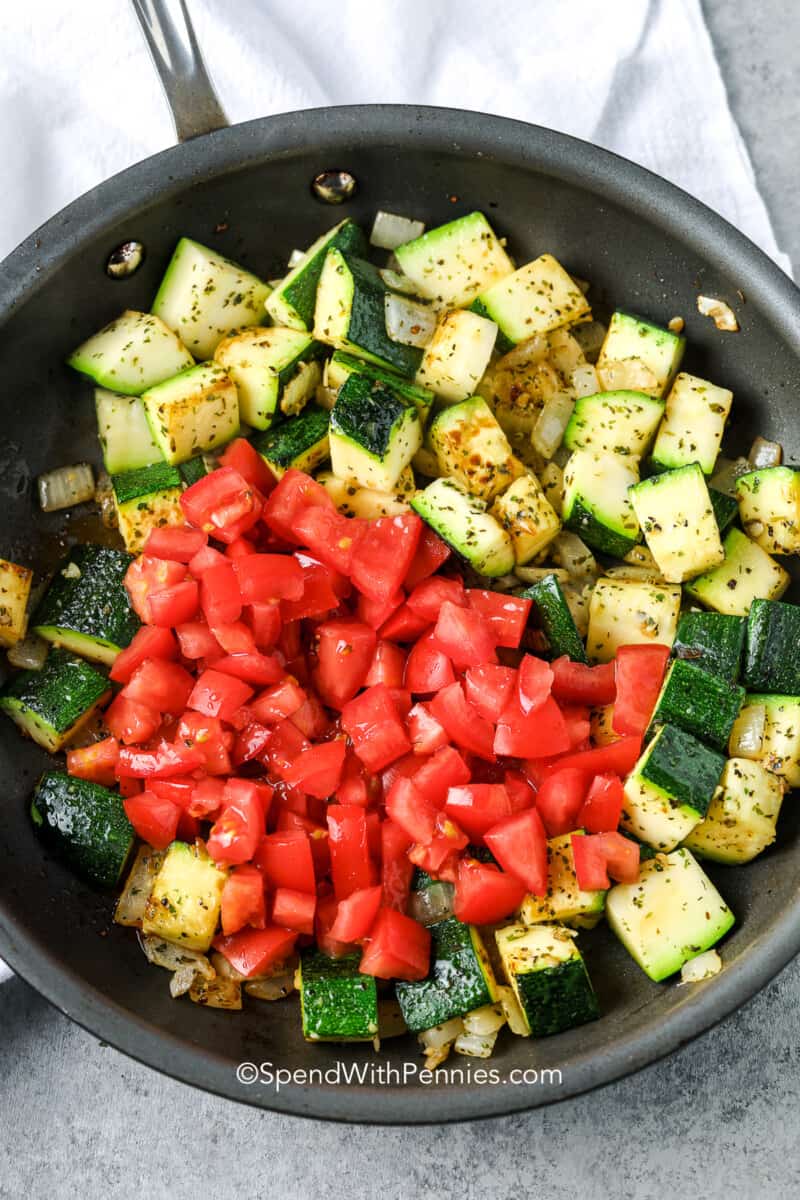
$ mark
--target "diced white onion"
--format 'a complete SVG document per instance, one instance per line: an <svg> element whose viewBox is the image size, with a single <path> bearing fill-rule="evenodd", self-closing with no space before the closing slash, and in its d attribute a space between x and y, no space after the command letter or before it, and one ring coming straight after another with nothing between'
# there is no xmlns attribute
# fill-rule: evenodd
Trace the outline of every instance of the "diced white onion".
<svg viewBox="0 0 800 1200"><path fill-rule="evenodd" d="M716 462L716 470L710 481L710 486L726 495L734 496L736 480L742 475L752 470L752 465L747 459L742 457L732 460L721 457Z"/></svg>
<svg viewBox="0 0 800 1200"><path fill-rule="evenodd" d="M247 994L264 1001L277 1001L290 995L294 990L294 970L266 979L257 979L244 982L244 989Z"/></svg>
<svg viewBox="0 0 800 1200"><path fill-rule="evenodd" d="M329 411L333 408L338 393L337 389L330 388L323 383L317 385L315 392L315 402L321 407Z"/></svg>
<svg viewBox="0 0 800 1200"><path fill-rule="evenodd" d="M95 494L95 482L91 466L85 462L65 467L61 467L40 476L38 480L39 499L42 510L46 512L59 511L93 499Z"/></svg>
<svg viewBox="0 0 800 1200"><path fill-rule="evenodd" d="M421 236L425 230L425 224L421 221L405 217L389 212L377 210L369 240L371 245L380 248L393 251L398 247Z"/></svg>
<svg viewBox="0 0 800 1200"><path fill-rule="evenodd" d="M189 992L195 980L197 973L196 967L191 964L185 964L177 969L173 974L169 984L170 993L173 998L177 998Z"/></svg>
<svg viewBox="0 0 800 1200"><path fill-rule="evenodd" d="M430 341L436 328L437 318L436 313L428 306L393 292L388 292L385 297L385 323L386 331L390 339L400 344L417 347L425 347Z"/></svg>
<svg viewBox="0 0 800 1200"><path fill-rule="evenodd" d="M631 358L626 360L605 362L597 372L603 391L626 390L652 391L658 389L658 381L652 370L641 360L637 358Z"/></svg>
<svg viewBox="0 0 800 1200"><path fill-rule="evenodd" d="M485 1036L495 1033L507 1022L501 1003L485 1005L466 1014L463 1018L465 1031L470 1034Z"/></svg>
<svg viewBox="0 0 800 1200"><path fill-rule="evenodd" d="M530 1035L530 1031L516 996L511 987L499 984L497 989L500 1002L509 1028L514 1035L526 1037Z"/></svg>
<svg viewBox="0 0 800 1200"><path fill-rule="evenodd" d="M562 530L552 543L553 555L559 565L565 569L573 580L581 582L594 581L599 573L598 565L591 551L578 535L570 531Z"/></svg>
<svg viewBox="0 0 800 1200"><path fill-rule="evenodd" d="M669 320L667 327L670 331L679 334L683 332L685 325L684 317L676 316Z"/></svg>
<svg viewBox="0 0 800 1200"><path fill-rule="evenodd" d="M737 332L739 328L739 324L735 314L730 306L725 302L719 299L698 294L697 301L697 309L700 314L712 318L718 331Z"/></svg>
<svg viewBox="0 0 800 1200"><path fill-rule="evenodd" d="M379 274L387 286L393 291L412 296L416 294L416 285L402 272L388 267L379 269Z"/></svg>
<svg viewBox="0 0 800 1200"><path fill-rule="evenodd" d="M446 881L436 881L427 887L413 893L410 900L410 915L416 920L425 926L434 924L453 915L454 886Z"/></svg>
<svg viewBox="0 0 800 1200"><path fill-rule="evenodd" d="M288 266L289 270L293 269L296 266L305 258L307 252L294 248L291 253L288 260Z"/></svg>
<svg viewBox="0 0 800 1200"><path fill-rule="evenodd" d="M563 470L556 462L550 461L542 470L540 474L540 483L548 501L557 514L561 515L563 507L564 486L563 481Z"/></svg>
<svg viewBox="0 0 800 1200"><path fill-rule="evenodd" d="M10 664L18 668L29 670L42 670L50 645L36 634L31 633L16 643L8 649L7 656Z"/></svg>
<svg viewBox="0 0 800 1200"><path fill-rule="evenodd" d="M758 436L754 441L748 454L748 461L754 468L769 468L781 465L783 453L782 446L778 443L770 441Z"/></svg>
<svg viewBox="0 0 800 1200"><path fill-rule="evenodd" d="M731 732L729 743L729 754L734 757L758 758L761 753L766 725L766 706L758 704L745 706L738 715Z"/></svg>
<svg viewBox="0 0 800 1200"><path fill-rule="evenodd" d="M535 449L546 458L551 457L561 444L568 423L573 412L574 402L566 392L560 392L546 400L536 420L531 433L531 441Z"/></svg>
<svg viewBox="0 0 800 1200"><path fill-rule="evenodd" d="M681 970L680 982L684 984L698 982L713 977L722 970L722 961L719 954L714 948L694 957L684 964Z"/></svg>
<svg viewBox="0 0 800 1200"><path fill-rule="evenodd" d="M438 1049L454 1040L464 1032L464 1025L461 1017L455 1017L444 1023L424 1031L418 1035L419 1042L427 1049Z"/></svg>
<svg viewBox="0 0 800 1200"><path fill-rule="evenodd" d="M581 585L578 581L571 581L562 587L564 597L580 637L585 637L588 631L589 619L589 608L591 593L594 586L594 580Z"/></svg>
<svg viewBox="0 0 800 1200"><path fill-rule="evenodd" d="M656 584L664 583L663 577L657 567L652 567L634 564L613 564L607 568L605 573L607 577L631 580L636 580Z"/></svg>
<svg viewBox="0 0 800 1200"><path fill-rule="evenodd" d="M465 1033L461 1035L456 1039L453 1047L456 1053L471 1057L486 1058L491 1056L498 1034L496 1033L482 1035Z"/></svg>
<svg viewBox="0 0 800 1200"><path fill-rule="evenodd" d="M146 905L152 890L153 882L159 870L164 857L164 853L146 845L140 848L137 854L117 903L114 915L114 921L122 926L140 928L145 914Z"/></svg>
<svg viewBox="0 0 800 1200"><path fill-rule="evenodd" d="M453 1043L449 1042L435 1049L431 1048L425 1050L425 1069L433 1071L447 1060Z"/></svg>
<svg viewBox="0 0 800 1200"><path fill-rule="evenodd" d="M581 322L571 327L570 332L579 345L585 358L590 362L595 362L607 334L607 327L598 321L591 321Z"/></svg>
<svg viewBox="0 0 800 1200"><path fill-rule="evenodd" d="M535 583L550 575L554 575L561 584L566 583L570 578L569 572L562 568L557 568L550 566L529 566L516 566L515 573L518 579L528 583Z"/></svg>
<svg viewBox="0 0 800 1200"><path fill-rule="evenodd" d="M548 357L550 362L562 375L566 376L575 368L584 363L584 356L580 345L568 330L562 328L551 332L549 336L550 348Z"/></svg>
<svg viewBox="0 0 800 1200"><path fill-rule="evenodd" d="M210 956L211 963L215 970L218 977L228 978L241 982L247 978L240 973L232 966L227 958L216 950Z"/></svg>
<svg viewBox="0 0 800 1200"><path fill-rule="evenodd" d="M496 365L498 370L505 371L534 365L545 360L548 355L550 347L547 335L538 333L520 343L500 359Z"/></svg>
<svg viewBox="0 0 800 1200"><path fill-rule="evenodd" d="M200 1005L215 1008L234 1010L242 1009L241 984L231 979L219 978L208 980L196 976L189 990L189 996L192 1001Z"/></svg>
<svg viewBox="0 0 800 1200"><path fill-rule="evenodd" d="M184 966L190 965L198 977L208 980L215 980L216 972L206 957L199 952L176 944L154 935L140 935L139 942L149 962L174 972Z"/></svg>
<svg viewBox="0 0 800 1200"><path fill-rule="evenodd" d="M596 394L602 389L596 368L591 363L583 363L573 368L570 374L570 383L572 390L577 398Z"/></svg>

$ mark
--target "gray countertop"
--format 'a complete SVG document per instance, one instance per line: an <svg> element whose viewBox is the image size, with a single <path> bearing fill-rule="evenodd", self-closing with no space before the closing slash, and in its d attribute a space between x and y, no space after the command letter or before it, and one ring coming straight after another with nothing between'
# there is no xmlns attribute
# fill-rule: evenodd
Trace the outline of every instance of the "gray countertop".
<svg viewBox="0 0 800 1200"><path fill-rule="evenodd" d="M285 1198L334 1195L346 1190L351 1197L440 1195L460 1197L541 1194L556 1200L616 1194L642 1200L685 1191L710 1199L796 1192L800 1164L795 1117L800 1099L800 963L794 962L752 1002L720 1026L666 1060L602 1090L545 1110L503 1120L442 1128L383 1129L336 1126L267 1114L199 1093L136 1064L73 1025L16 979L0 987L0 1158L0 1198L88 1196L193 1198L206 1180L212 1195L259 1194L268 1189ZM800 92L796 49L800 41L800 9L781 0L765 0L750 8L722 0L703 1L734 108L774 221L779 242L800 271L800 197L796 185Z"/></svg>

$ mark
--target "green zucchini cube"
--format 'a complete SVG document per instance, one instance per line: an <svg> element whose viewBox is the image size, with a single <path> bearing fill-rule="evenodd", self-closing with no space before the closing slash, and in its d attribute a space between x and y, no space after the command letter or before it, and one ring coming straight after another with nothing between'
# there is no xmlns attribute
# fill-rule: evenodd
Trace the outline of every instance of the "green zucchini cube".
<svg viewBox="0 0 800 1200"><path fill-rule="evenodd" d="M330 415L330 455L334 474L338 477L381 492L391 492L422 443L422 430L418 409L385 384L354 373L342 385Z"/></svg>
<svg viewBox="0 0 800 1200"><path fill-rule="evenodd" d="M662 417L664 406L662 400L642 392L621 390L601 393L578 398L564 435L564 445L571 450L585 449L598 453L610 453L640 459L648 450Z"/></svg>
<svg viewBox="0 0 800 1200"><path fill-rule="evenodd" d="M786 555L800 552L800 470L786 466L777 466L769 468L761 468L739 477L736 482L736 493L742 524L747 534L768 553Z"/></svg>
<svg viewBox="0 0 800 1200"><path fill-rule="evenodd" d="M689 612L681 615L672 651L677 658L687 660L731 683L736 683L739 677L746 630L745 618L714 612Z"/></svg>
<svg viewBox="0 0 800 1200"><path fill-rule="evenodd" d="M621 364L633 363L642 367L648 372L653 382L639 389L657 397L662 396L671 382L679 366L685 346L685 338L628 313L616 311L612 316L596 365L601 381L606 373L611 374L613 368Z"/></svg>
<svg viewBox="0 0 800 1200"><path fill-rule="evenodd" d="M720 750L725 750L733 725L745 700L745 689L722 679L695 663L679 658L670 666L651 720L651 730L667 723L678 727Z"/></svg>
<svg viewBox="0 0 800 1200"><path fill-rule="evenodd" d="M743 669L743 681L749 690L790 695L800 695L800 609L797 605L756 598L752 603L747 622Z"/></svg>
<svg viewBox="0 0 800 1200"><path fill-rule="evenodd" d="M543 551L556 538L561 528L560 518L553 508L536 476L530 473L525 473L511 483L494 501L490 511L512 539L516 562L520 565L528 563Z"/></svg>
<svg viewBox="0 0 800 1200"><path fill-rule="evenodd" d="M709 475L713 472L733 397L731 391L689 374L683 372L678 374L667 397L664 419L659 429L652 455L653 463L660 469L674 469L698 462L704 474Z"/></svg>
<svg viewBox="0 0 800 1200"><path fill-rule="evenodd" d="M562 516L565 527L579 534L587 544L600 551L616 557L624 557L638 541L640 536L639 522L630 499L629 490L639 482L638 464L634 458L585 450L574 450L565 466Z"/></svg>
<svg viewBox="0 0 800 1200"><path fill-rule="evenodd" d="M119 793L59 771L48 771L39 779L31 803L31 819L38 833L79 876L100 887L111 888L118 883L130 854L135 840L134 831L125 813Z"/></svg>
<svg viewBox="0 0 800 1200"><path fill-rule="evenodd" d="M178 471L182 482L187 488L208 474L214 469L213 462L203 455L197 455L185 462L178 465Z"/></svg>
<svg viewBox="0 0 800 1200"><path fill-rule="evenodd" d="M411 499L411 506L455 552L471 564L480 575L498 577L509 573L514 567L514 553L512 539L492 515L486 512L484 504L476 497L470 496L454 479L438 478Z"/></svg>
<svg viewBox="0 0 800 1200"><path fill-rule="evenodd" d="M547 844L548 862L548 886L545 896L527 894L524 898L520 910L520 918L527 925L555 922L580 928L593 928L603 916L606 890L585 891L580 888L576 875L572 845L572 832L549 839ZM575 835L582 835L583 830L577 830Z"/></svg>
<svg viewBox="0 0 800 1200"><path fill-rule="evenodd" d="M265 307L277 326L284 326L297 330L310 330L313 326L318 285L327 253L330 248L337 248L344 253L364 257L368 249L364 234L358 225L348 218L339 223L317 239L267 298Z"/></svg>
<svg viewBox="0 0 800 1200"><path fill-rule="evenodd" d="M614 577L600 577L593 590L590 601L589 622L586 644L590 662L607 662L612 660L620 646L636 644L650 645L655 644L671 645L675 637L681 602L681 587L674 585Z"/></svg>
<svg viewBox="0 0 800 1200"><path fill-rule="evenodd" d="M563 266L551 254L544 254L500 279L478 295L470 307L474 311L496 323L500 332L500 350L506 350L537 333L543 334L574 322L589 312L590 308L587 298Z"/></svg>
<svg viewBox="0 0 800 1200"><path fill-rule="evenodd" d="M714 750L707 747L691 734L673 725L664 724L650 742L623 786L625 800L621 822L622 828L657 851L670 851L680 844L705 816L725 765L725 758Z"/></svg>
<svg viewBox="0 0 800 1200"><path fill-rule="evenodd" d="M565 655L574 661L588 663L585 648L556 575L548 574L524 591L520 597L532 600L532 616L544 633L548 644L547 657L554 659Z"/></svg>
<svg viewBox="0 0 800 1200"><path fill-rule="evenodd" d="M437 227L397 248L395 254L404 273L412 282L421 296L434 300L449 308L463 308L498 281L511 275L514 269L512 262L483 213L474 212Z"/></svg>
<svg viewBox="0 0 800 1200"><path fill-rule="evenodd" d="M713 861L733 865L750 862L776 839L776 825L784 795L783 781L759 762L735 756L727 761L720 784L703 821L692 830L684 844L691 851Z"/></svg>
<svg viewBox="0 0 800 1200"><path fill-rule="evenodd" d="M33 571L28 568L4 559L0 558L0 645L9 647L14 645L25 636L28 622L28 606L33 578Z"/></svg>
<svg viewBox="0 0 800 1200"><path fill-rule="evenodd" d="M708 491L711 504L721 537L725 534L738 515L739 509L737 502L734 498L709 486Z"/></svg>
<svg viewBox="0 0 800 1200"><path fill-rule="evenodd" d="M375 383L382 383L414 406L418 411L420 422L424 425L427 419L435 398L432 390L410 381L388 368L367 361L347 352L336 350L326 364L325 377L326 386L338 392L347 379L354 373L365 377Z"/></svg>
<svg viewBox="0 0 800 1200"><path fill-rule="evenodd" d="M156 314L127 310L77 348L67 359L68 365L91 378L98 385L113 392L136 396L192 366L194 359L177 334Z"/></svg>
<svg viewBox="0 0 800 1200"><path fill-rule="evenodd" d="M278 480L289 468L310 472L328 459L330 451L329 436L330 412L315 405L308 405L302 413L275 424L272 428L252 439L255 448Z"/></svg>
<svg viewBox="0 0 800 1200"><path fill-rule="evenodd" d="M373 1041L378 1033L378 1005L375 977L359 973L360 955L350 955L337 959L330 958L315 949L303 951L300 957L300 992L303 1034L306 1040L348 1042Z"/></svg>
<svg viewBox="0 0 800 1200"><path fill-rule="evenodd" d="M634 884L618 884L609 891L606 910L610 927L637 963L651 979L658 982L679 971L685 962L715 945L735 922L733 913L688 849L681 848L669 854L661 854L641 864L639 881Z"/></svg>
<svg viewBox="0 0 800 1200"><path fill-rule="evenodd" d="M450 404L465 401L476 392L488 367L497 338L497 327L494 322L471 310L453 309L445 312L439 318L432 336L425 349L416 377L416 382L432 390L443 403Z"/></svg>
<svg viewBox="0 0 800 1200"><path fill-rule="evenodd" d="M760 694L755 693L747 696L743 717L748 707L753 706L763 707L765 711L765 724L760 751L755 756L769 770L786 780L787 785L792 788L800 787L800 696Z"/></svg>
<svg viewBox="0 0 800 1200"><path fill-rule="evenodd" d="M206 851L202 842L198 840L192 845L177 841L170 845L153 883L152 890L147 902L142 923L142 932L162 937L166 940L205 953L210 947L220 919L222 891L228 872L216 864Z"/></svg>
<svg viewBox="0 0 800 1200"><path fill-rule="evenodd" d="M514 457L509 441L486 401L480 396L474 396L443 409L434 419L429 430L430 444L437 457L440 475L451 477L471 494L488 503L506 490L513 481L524 474L524 468Z"/></svg>
<svg viewBox="0 0 800 1200"><path fill-rule="evenodd" d="M184 482L180 471L166 463L162 462L111 477L119 531L129 552L140 553L151 530L165 526L185 523L180 501Z"/></svg>
<svg viewBox="0 0 800 1200"><path fill-rule="evenodd" d="M697 463L653 476L634 485L631 490L630 498L647 544L664 578L671 583L680 583L710 570L723 562L724 553L717 522L701 468Z"/></svg>
<svg viewBox="0 0 800 1200"><path fill-rule="evenodd" d="M102 447L105 469L111 475L137 469L159 461L163 456L152 435L143 404L139 397L119 395L105 389L97 388L95 392L95 402L99 439Z"/></svg>
<svg viewBox="0 0 800 1200"><path fill-rule="evenodd" d="M203 363L143 392L142 400L153 437L167 463L174 465L185 461L200 452L207 452L222 446L239 433L239 404L236 386L222 367L214 363Z"/></svg>
<svg viewBox="0 0 800 1200"><path fill-rule="evenodd" d="M322 377L317 365L314 370L307 370L320 355L323 347L306 332L278 327L252 327L237 332L224 339L215 350L214 361L227 372L237 387L240 419L250 427L261 430L269 428L279 411L300 411Z"/></svg>
<svg viewBox="0 0 800 1200"><path fill-rule="evenodd" d="M41 670L23 672L11 679L0 693L0 708L27 734L43 748L53 753L57 752L90 720L110 695L108 680L91 665L61 649L51 650Z"/></svg>
<svg viewBox="0 0 800 1200"><path fill-rule="evenodd" d="M737 616L747 616L755 599L779 599L789 586L790 576L770 555L740 530L734 527L729 530L723 542L724 560L717 566L684 584L686 593L706 607L721 613Z"/></svg>
<svg viewBox="0 0 800 1200"><path fill-rule="evenodd" d="M415 982L398 982L394 987L406 1026L413 1032L427 1030L496 1000L497 996L494 974L486 951L477 928L450 917L429 927L432 939L432 965L428 978Z"/></svg>
<svg viewBox="0 0 800 1200"><path fill-rule="evenodd" d="M83 544L75 547L61 565L36 610L32 620L33 631L49 642L96 662L111 665L119 652L129 644L141 624L132 608L123 582L132 560L131 554L104 546Z"/></svg>
<svg viewBox="0 0 800 1200"><path fill-rule="evenodd" d="M541 925L530 928L524 925L510 925L497 930L495 937L507 979L515 994L531 1035L537 1037L556 1034L598 1018L600 1014L596 996L583 960L574 940L574 933L558 925Z"/></svg>

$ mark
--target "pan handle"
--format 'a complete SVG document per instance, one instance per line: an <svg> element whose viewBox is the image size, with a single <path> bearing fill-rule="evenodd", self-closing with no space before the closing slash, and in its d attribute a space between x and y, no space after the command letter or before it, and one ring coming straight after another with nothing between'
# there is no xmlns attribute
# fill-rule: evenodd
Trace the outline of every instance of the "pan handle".
<svg viewBox="0 0 800 1200"><path fill-rule="evenodd" d="M207 71L185 0L131 0L152 59L161 81L173 119L178 140L182 142L228 125L228 121Z"/></svg>

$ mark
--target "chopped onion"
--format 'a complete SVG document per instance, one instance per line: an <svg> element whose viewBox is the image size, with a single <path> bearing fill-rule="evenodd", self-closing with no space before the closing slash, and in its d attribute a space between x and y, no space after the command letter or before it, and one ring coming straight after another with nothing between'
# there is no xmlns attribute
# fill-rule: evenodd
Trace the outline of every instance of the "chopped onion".
<svg viewBox="0 0 800 1200"><path fill-rule="evenodd" d="M565 569L573 580L584 582L589 580L594 581L599 573L598 565L589 547L581 540L579 536L570 531L562 530L552 544L553 555L559 565Z"/></svg>
<svg viewBox="0 0 800 1200"><path fill-rule="evenodd" d="M727 303L719 299L698 294L697 301L697 309L700 314L712 318L718 331L735 332L739 331L739 324L735 314Z"/></svg>
<svg viewBox="0 0 800 1200"><path fill-rule="evenodd" d="M416 285L401 271L386 267L379 270L379 274L387 286L393 291L412 296L416 294Z"/></svg>
<svg viewBox="0 0 800 1200"><path fill-rule="evenodd" d="M109 475L104 470L98 478L93 499L99 508L101 520L105 528L116 529L118 524L118 517L113 486Z"/></svg>
<svg viewBox="0 0 800 1200"><path fill-rule="evenodd" d="M598 376L603 390L607 391L622 390L635 390L647 392L660 392L657 378L651 369L641 360L637 358L630 358L625 360L605 362L602 367L598 369Z"/></svg>
<svg viewBox="0 0 800 1200"><path fill-rule="evenodd" d="M550 458L560 445L574 408L574 402L567 393L560 392L546 400L542 409L537 418L531 433L531 441L535 449L546 458Z"/></svg>
<svg viewBox="0 0 800 1200"><path fill-rule="evenodd" d="M218 951L214 951L210 957L211 963L215 970L218 977L232 979L242 983L247 978L239 972L232 966L227 958Z"/></svg>
<svg viewBox="0 0 800 1200"><path fill-rule="evenodd" d="M296 248L292 250L288 260L288 267L290 271L301 262L306 256L306 251L302 251Z"/></svg>
<svg viewBox="0 0 800 1200"><path fill-rule="evenodd" d="M377 210L369 240L371 245L380 248L393 251L398 247L421 236L425 230L425 224L421 221L409 218L389 212Z"/></svg>
<svg viewBox="0 0 800 1200"><path fill-rule="evenodd" d="M171 996L177 998L189 992L195 980L197 973L195 966L191 964L185 964L177 969L173 974L171 978L169 987Z"/></svg>
<svg viewBox="0 0 800 1200"><path fill-rule="evenodd" d="M429 306L392 292L388 292L385 297L385 320L386 332L390 339L400 344L417 347L424 347L430 342L437 323L436 314Z"/></svg>
<svg viewBox="0 0 800 1200"><path fill-rule="evenodd" d="M449 1042L435 1049L427 1049L425 1052L425 1068L430 1071L434 1071L439 1066L443 1064L447 1059L454 1043Z"/></svg>
<svg viewBox="0 0 800 1200"><path fill-rule="evenodd" d="M568 376L573 369L584 363L584 356L580 345L567 329L562 328L552 331L549 336L550 348L548 358L551 364L564 376Z"/></svg>
<svg viewBox="0 0 800 1200"><path fill-rule="evenodd" d="M199 952L176 944L154 935L140 935L139 940L148 961L171 971L176 971L183 966L190 965L194 968L196 975L212 982L216 977L216 971L206 957Z"/></svg>
<svg viewBox="0 0 800 1200"><path fill-rule="evenodd" d="M645 545L637 545L625 554L623 561L628 564L648 567L652 569L657 569L657 565L650 549Z"/></svg>
<svg viewBox="0 0 800 1200"><path fill-rule="evenodd" d="M498 1035L497 1031L491 1034L477 1034L463 1033L456 1039L453 1047L456 1053L471 1057L486 1058L491 1056Z"/></svg>
<svg viewBox="0 0 800 1200"><path fill-rule="evenodd" d="M748 461L754 468L770 468L781 465L783 454L782 446L778 443L770 441L758 436L754 441L748 454Z"/></svg>
<svg viewBox="0 0 800 1200"><path fill-rule="evenodd" d="M719 954L714 948L692 958L682 966L680 980L681 984L698 982L712 977L718 974L722 968L722 961Z"/></svg>
<svg viewBox="0 0 800 1200"><path fill-rule="evenodd" d="M530 1036L530 1031L516 996L511 987L504 985L498 985L497 990L500 1003L508 1026L513 1034L525 1037Z"/></svg>
<svg viewBox="0 0 800 1200"><path fill-rule="evenodd" d="M731 732L729 743L729 754L734 757L758 758L761 754L766 724L766 706L759 704L745 706L738 715Z"/></svg>
<svg viewBox="0 0 800 1200"><path fill-rule="evenodd" d="M277 1001L290 995L294 990L294 970L266 979L256 979L245 982L244 989L247 994L264 1001Z"/></svg>
<svg viewBox="0 0 800 1200"><path fill-rule="evenodd" d="M447 1044L452 1042L464 1032L464 1025L461 1017L455 1017L444 1023L424 1031L418 1035L419 1042L427 1049L438 1049Z"/></svg>
<svg viewBox="0 0 800 1200"><path fill-rule="evenodd" d="M548 501L558 515L562 514L564 489L563 480L563 470L556 462L550 461L543 469L540 474L540 483Z"/></svg>
<svg viewBox="0 0 800 1200"><path fill-rule="evenodd" d="M322 383L317 385L315 392L315 402L321 407L329 411L333 409L338 392L338 390L329 387Z"/></svg>
<svg viewBox="0 0 800 1200"><path fill-rule="evenodd" d="M682 333L685 326L684 318L680 316L675 316L669 320L667 327L670 331L678 334Z"/></svg>
<svg viewBox="0 0 800 1200"><path fill-rule="evenodd" d="M412 894L410 902L410 915L423 925L432 925L453 915L454 886L446 881L436 881L429 886Z"/></svg>
<svg viewBox="0 0 800 1200"><path fill-rule="evenodd" d="M535 583L548 576L554 575L561 584L568 582L570 578L569 572L562 568L555 568L551 566L516 566L515 573L518 578L524 582L531 583Z"/></svg>
<svg viewBox="0 0 800 1200"><path fill-rule="evenodd" d="M745 458L741 457L731 460L721 457L717 460L715 473L710 480L710 487L734 497L736 480L742 475L752 471L752 464Z"/></svg>
<svg viewBox="0 0 800 1200"><path fill-rule="evenodd" d="M562 590L572 618L581 637L585 637L588 631L589 619L589 604L591 592L594 586L594 581L585 584L583 590L579 590L576 582L572 581L563 586Z"/></svg>
<svg viewBox="0 0 800 1200"><path fill-rule="evenodd" d="M601 390L600 382L596 368L591 363L584 363L574 367L570 374L570 385L576 397L581 397L595 394Z"/></svg>
<svg viewBox="0 0 800 1200"><path fill-rule="evenodd" d="M143 920L148 899L152 890L152 885L163 861L164 853L146 845L140 847L117 903L114 915L114 921L123 926L140 928ZM144 947L146 955L148 950Z"/></svg>
<svg viewBox="0 0 800 1200"><path fill-rule="evenodd" d="M8 662L15 667L30 670L40 670L43 666L49 650L49 644L36 634L30 633L7 650Z"/></svg>
<svg viewBox="0 0 800 1200"><path fill-rule="evenodd" d="M189 990L189 997L193 1002L203 1006L232 1010L241 1010L242 1006L241 986L239 982L225 978L203 979L196 977Z"/></svg>
<svg viewBox="0 0 800 1200"><path fill-rule="evenodd" d="M495 1033L507 1022L501 1003L495 1003L482 1006L464 1015L463 1020L465 1031L469 1034L485 1036Z"/></svg>
<svg viewBox="0 0 800 1200"><path fill-rule="evenodd" d="M637 580L648 583L659 584L664 582L663 576L657 567L652 567L634 564L613 564L607 568L605 573L607 577L630 580Z"/></svg>
<svg viewBox="0 0 800 1200"><path fill-rule="evenodd" d="M46 512L58 511L92 500L95 494L95 482L91 466L86 462L65 467L61 467L40 476L38 480L39 497L41 509Z"/></svg>
<svg viewBox="0 0 800 1200"><path fill-rule="evenodd" d="M579 345L586 360L593 363L597 357L607 334L607 327L598 321L592 319L591 321L581 322L571 327L571 334Z"/></svg>
<svg viewBox="0 0 800 1200"><path fill-rule="evenodd" d="M521 367L532 366L545 360L550 348L547 335L538 333L519 343L498 361L497 366L498 370L514 370Z"/></svg>

